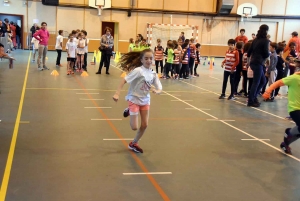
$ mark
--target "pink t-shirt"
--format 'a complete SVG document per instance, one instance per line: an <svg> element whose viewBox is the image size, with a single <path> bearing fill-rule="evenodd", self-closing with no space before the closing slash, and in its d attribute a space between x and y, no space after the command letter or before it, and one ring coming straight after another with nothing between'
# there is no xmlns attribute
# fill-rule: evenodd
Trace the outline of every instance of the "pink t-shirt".
<svg viewBox="0 0 300 201"><path fill-rule="evenodd" d="M48 44L49 36L49 32L46 30L41 29L36 32L34 32L36 33L32 36L41 42L39 42L40 45L44 45L47 46Z"/></svg>

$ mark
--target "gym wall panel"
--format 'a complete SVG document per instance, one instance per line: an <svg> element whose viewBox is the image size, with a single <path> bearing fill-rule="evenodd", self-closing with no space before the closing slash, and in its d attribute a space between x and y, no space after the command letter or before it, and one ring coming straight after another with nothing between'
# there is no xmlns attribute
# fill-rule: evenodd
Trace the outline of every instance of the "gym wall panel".
<svg viewBox="0 0 300 201"><path fill-rule="evenodd" d="M130 7L130 0L112 0L112 7ZM135 0L136 2L138 1L136 0Z"/></svg>
<svg viewBox="0 0 300 201"><path fill-rule="evenodd" d="M85 4L85 0L59 0L59 3L74 4ZM88 5L88 0L86 1L87 3Z"/></svg>
<svg viewBox="0 0 300 201"><path fill-rule="evenodd" d="M187 25L188 21L188 16L186 15L172 15L172 24ZM169 14L164 14L163 17L163 24L171 24L171 15Z"/></svg>
<svg viewBox="0 0 300 201"><path fill-rule="evenodd" d="M29 30L33 24L33 19L38 19L39 21L39 27L42 21L47 23L47 29L51 32L56 32L56 6L46 6L44 5L40 2L32 2L30 10L30 12L28 12L28 26Z"/></svg>
<svg viewBox="0 0 300 201"><path fill-rule="evenodd" d="M136 23L137 29L137 34L138 34L142 34L146 39L146 34L147 34L146 30L147 26L147 23L163 23L162 18L162 14L153 14L149 15L149 13L138 13L137 16L137 25ZM136 33L133 32L132 34L136 34ZM137 35L133 35L133 37L135 36Z"/></svg>
<svg viewBox="0 0 300 201"><path fill-rule="evenodd" d="M258 14L262 14L261 13L262 0L238 0L238 6L244 3L250 3L254 4L257 8L258 10ZM283 1L285 0L281 0Z"/></svg>
<svg viewBox="0 0 300 201"><path fill-rule="evenodd" d="M84 19L84 9L80 8L59 7L57 7L57 8L57 30L62 29L69 32L69 34L72 30L77 29L83 29L84 27L83 23Z"/></svg>
<svg viewBox="0 0 300 201"><path fill-rule="evenodd" d="M300 1L298 0L288 0L288 3L286 9L286 15L299 15Z"/></svg>
<svg viewBox="0 0 300 201"><path fill-rule="evenodd" d="M291 33L295 31L297 31L300 35L300 21L298 20L285 20L283 31L283 40L286 40L288 42L291 37Z"/></svg>
<svg viewBox="0 0 300 201"><path fill-rule="evenodd" d="M286 1L288 0L265 0L261 3L263 3L262 7L262 11L261 14L270 15L275 15L273 14L280 15L284 15L285 13Z"/></svg>
<svg viewBox="0 0 300 201"><path fill-rule="evenodd" d="M137 4L138 6L138 8L154 9L160 10L163 9L163 2L165 1L159 0L139 0Z"/></svg>
<svg viewBox="0 0 300 201"><path fill-rule="evenodd" d="M98 39L102 36L100 35L101 29L101 17L103 16L98 16L98 10L96 9L86 9L85 12L85 16L84 20L85 20L83 29L84 28L87 32L88 34L88 38L93 38ZM102 14L107 14L107 12L105 11L103 11Z"/></svg>
<svg viewBox="0 0 300 201"><path fill-rule="evenodd" d="M183 11L187 11L188 9L188 1L186 0L179 1L179 0L175 2L173 1L175 0L165 0L163 1L164 3L164 9L167 10L172 10ZM159 1L161 0L156 0ZM207 2L209 2L208 0Z"/></svg>
<svg viewBox="0 0 300 201"><path fill-rule="evenodd" d="M232 14L236 14L237 13L238 1L239 0L234 0L234 6L231 11Z"/></svg>
<svg viewBox="0 0 300 201"><path fill-rule="evenodd" d="M137 13L132 13L131 17L128 17L126 12L116 11L115 10L112 16L112 21L115 21L119 23L119 40L129 40L129 38L134 38L135 40L136 32L136 27ZM129 30L131 31L128 31Z"/></svg>
<svg viewBox="0 0 300 201"><path fill-rule="evenodd" d="M216 0L209 0L211 1L203 0L190 0L189 5L189 11L206 12L216 12Z"/></svg>

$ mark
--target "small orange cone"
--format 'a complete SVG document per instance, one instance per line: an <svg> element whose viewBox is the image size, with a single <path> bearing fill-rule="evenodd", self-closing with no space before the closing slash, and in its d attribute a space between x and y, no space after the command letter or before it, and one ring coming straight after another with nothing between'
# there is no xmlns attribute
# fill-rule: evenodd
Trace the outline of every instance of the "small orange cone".
<svg viewBox="0 0 300 201"><path fill-rule="evenodd" d="M58 70L53 70L51 73L51 75L56 76L58 76L60 74L56 71Z"/></svg>
<svg viewBox="0 0 300 201"><path fill-rule="evenodd" d="M81 76L85 77L89 76L87 72L85 71L84 70L81 74Z"/></svg>
<svg viewBox="0 0 300 201"><path fill-rule="evenodd" d="M124 78L124 76L125 78L127 74L125 73L127 72L123 72L120 77Z"/></svg>

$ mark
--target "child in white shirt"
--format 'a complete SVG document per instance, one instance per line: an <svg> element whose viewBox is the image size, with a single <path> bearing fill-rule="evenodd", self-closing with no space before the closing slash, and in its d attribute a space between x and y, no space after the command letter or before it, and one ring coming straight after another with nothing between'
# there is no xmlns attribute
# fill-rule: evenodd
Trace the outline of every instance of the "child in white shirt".
<svg viewBox="0 0 300 201"><path fill-rule="evenodd" d="M76 71L78 71L82 72L83 69L82 69L84 62L85 47L87 46L86 41L83 37L83 33L80 32L78 35L77 53L77 60L76 58L77 66L78 67L80 68Z"/></svg>
<svg viewBox="0 0 300 201"><path fill-rule="evenodd" d="M76 55L77 44L76 43L73 39L74 36L71 33L69 36L69 39L67 43L66 44L67 56L68 54L67 61L67 75L74 74L73 67L75 63Z"/></svg>
<svg viewBox="0 0 300 201"><path fill-rule="evenodd" d="M87 40L86 41L85 52L84 57L84 61L83 70L87 71L87 62L88 48L89 40L87 37L86 39L87 33L85 30L82 30L83 35L83 39Z"/></svg>
<svg viewBox="0 0 300 201"><path fill-rule="evenodd" d="M39 44L39 40L38 40L34 37L32 37L32 41L31 42L33 46L32 45L33 49L33 55L32 62L35 62L35 56L37 51L38 53ZM39 27L37 27L36 29L38 32L39 28Z"/></svg>
<svg viewBox="0 0 300 201"><path fill-rule="evenodd" d="M55 48L57 52L56 68L57 67L62 67L61 63L60 65L61 56L62 48L63 38L62 34L63 36L63 30L59 30L58 34L59 32L59 34L56 39L56 43Z"/></svg>
<svg viewBox="0 0 300 201"><path fill-rule="evenodd" d="M130 73L124 78L123 78L116 92L113 97L113 100L117 102L118 101L120 92L125 83L129 83L130 85L128 93L125 99L128 101L129 107L125 109L123 116L127 118L130 114L130 123L132 130L138 130L136 136L133 141L129 143L128 148L133 151L137 153L143 153L143 150L138 146L138 142L143 135L147 127L149 118L150 98L150 91L157 94L161 93L162 89L161 83L156 73L151 68L154 55L153 56L153 51L149 49L146 49L141 52L130 52L122 56L120 63L122 69ZM141 125L138 129L138 116L139 112L141 117ZM155 89L151 87L154 85Z"/></svg>

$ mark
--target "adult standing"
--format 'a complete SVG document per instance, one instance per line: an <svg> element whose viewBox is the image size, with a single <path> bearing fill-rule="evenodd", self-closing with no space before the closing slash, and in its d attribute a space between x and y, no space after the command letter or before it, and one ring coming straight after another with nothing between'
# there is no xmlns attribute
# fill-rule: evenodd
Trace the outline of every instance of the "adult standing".
<svg viewBox="0 0 300 201"><path fill-rule="evenodd" d="M296 44L296 49L295 47L296 53L300 53L300 38L298 36L298 32L294 31L292 34L292 37L289 41L284 50L284 52L287 52L289 49L289 44L293 42Z"/></svg>
<svg viewBox="0 0 300 201"><path fill-rule="evenodd" d="M37 60L39 70L43 70L44 69L48 70L50 69L45 66L46 58L48 47L49 33L47 29L47 24L46 22L42 22L41 25L41 29L35 32L33 36L35 38L39 41L38 58L38 62ZM42 57L43 67L41 67L41 66L41 59Z"/></svg>
<svg viewBox="0 0 300 201"><path fill-rule="evenodd" d="M0 20L0 37L5 37L5 34L7 31L6 25Z"/></svg>
<svg viewBox="0 0 300 201"><path fill-rule="evenodd" d="M182 39L180 40L184 42L185 40L184 32L181 32L180 37L179 35L179 39Z"/></svg>
<svg viewBox="0 0 300 201"><path fill-rule="evenodd" d="M243 42L245 45L248 41L247 35L246 37L245 34L245 29L241 29L240 31L240 35L235 38L235 41L238 42Z"/></svg>
<svg viewBox="0 0 300 201"><path fill-rule="evenodd" d="M32 38L34 34L37 30L37 25L38 24L34 23L30 30L32 34Z"/></svg>
<svg viewBox="0 0 300 201"><path fill-rule="evenodd" d="M247 54L248 59L252 58L251 59L250 62L250 66L253 71L253 82L250 90L247 107L248 106L253 107L259 107L260 105L257 98L258 94L264 85L266 81L263 66L266 60L269 56L269 39L268 41L267 36L269 29L268 25L262 24L264 25L261 25L257 33L256 37L253 41L249 50Z"/></svg>
<svg viewBox="0 0 300 201"><path fill-rule="evenodd" d="M112 55L112 48L114 44L114 40L112 34L111 36L112 29L108 27L106 27L104 31L105 33L101 38L100 48L101 52L101 59L98 71L96 74L101 74L101 72L103 65L104 64L106 68L106 74L108 74L109 75L110 59Z"/></svg>
<svg viewBox="0 0 300 201"><path fill-rule="evenodd" d="M22 33L21 28L18 24L15 24L16 28L16 33L17 47L19 49L21 49L21 37Z"/></svg>
<svg viewBox="0 0 300 201"><path fill-rule="evenodd" d="M6 17L4 20L4 23L6 27L6 32L10 32L11 31L9 23L9 21Z"/></svg>

